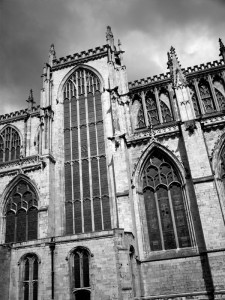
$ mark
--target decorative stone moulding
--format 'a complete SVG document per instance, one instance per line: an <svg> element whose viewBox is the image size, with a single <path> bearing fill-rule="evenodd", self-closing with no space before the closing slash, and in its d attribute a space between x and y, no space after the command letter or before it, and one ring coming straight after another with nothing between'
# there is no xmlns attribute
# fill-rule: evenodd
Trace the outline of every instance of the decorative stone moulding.
<svg viewBox="0 0 225 300"><path fill-rule="evenodd" d="M107 56L108 52L108 45L104 45L101 47L97 47L93 49L88 49L90 50L79 52L81 53L76 53L72 55L68 55L68 56L53 60L53 64L52 71L68 67L78 63L85 63L91 60L102 58L102 57Z"/></svg>
<svg viewBox="0 0 225 300"><path fill-rule="evenodd" d="M223 115L218 115L216 116L210 117L206 119L201 120L201 124L204 130L208 131L209 130L213 128L221 128L225 126L225 116Z"/></svg>

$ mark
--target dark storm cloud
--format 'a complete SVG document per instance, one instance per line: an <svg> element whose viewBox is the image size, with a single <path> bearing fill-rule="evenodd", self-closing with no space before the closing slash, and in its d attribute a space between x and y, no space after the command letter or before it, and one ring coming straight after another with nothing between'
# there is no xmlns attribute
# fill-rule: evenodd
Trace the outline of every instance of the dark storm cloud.
<svg viewBox="0 0 225 300"><path fill-rule="evenodd" d="M48 50L52 41L56 46L57 57L63 56L101 45L105 43L105 31L107 25L111 25L116 41L119 37L123 44L129 80L133 80L167 71L166 66L166 53L172 44L176 48L180 61L184 67L212 60L218 59L218 38L221 37L225 40L224 30L225 26L225 7L224 0L114 0L35 0L0 0L1 20L1 35L0 66L1 70L0 85L1 113L24 107L30 87L34 89L34 97L39 103L39 92L41 88L41 82L40 77L43 65L48 57Z"/></svg>

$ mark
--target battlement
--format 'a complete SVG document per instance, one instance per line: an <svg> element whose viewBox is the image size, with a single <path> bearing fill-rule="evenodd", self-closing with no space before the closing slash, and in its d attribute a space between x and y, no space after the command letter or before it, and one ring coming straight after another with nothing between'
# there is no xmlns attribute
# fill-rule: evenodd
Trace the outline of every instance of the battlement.
<svg viewBox="0 0 225 300"><path fill-rule="evenodd" d="M196 65L192 67L188 67L187 69L183 68L182 69L182 70L187 77L189 77L189 75L195 75L195 73L196 73L200 74L215 68L222 67L224 67L225 65L224 61L222 59L220 60L216 60L212 62L203 63L199 65ZM147 77L146 79L135 80L132 82L128 82L129 89L131 89L149 84L163 81L170 80L171 76L170 77L170 72L166 72L168 73L164 73L157 75L155 75L151 77Z"/></svg>
<svg viewBox="0 0 225 300"><path fill-rule="evenodd" d="M0 123L9 122L7 121L17 120L22 118L22 119L26 117L29 114L33 115L38 114L40 110L40 106L39 105L37 106L32 108L32 111L28 111L28 108L17 111L12 112L8 114L0 115Z"/></svg>
<svg viewBox="0 0 225 300"><path fill-rule="evenodd" d="M90 49L86 51L82 51L79 53L75 53L72 55L68 55L65 57L61 57L58 59L54 59L53 62L53 69L57 69L62 66L67 66L76 61L84 60L85 62L91 59L96 58L94 59L107 55L108 47L110 47L106 44L101 47L100 46L95 48Z"/></svg>

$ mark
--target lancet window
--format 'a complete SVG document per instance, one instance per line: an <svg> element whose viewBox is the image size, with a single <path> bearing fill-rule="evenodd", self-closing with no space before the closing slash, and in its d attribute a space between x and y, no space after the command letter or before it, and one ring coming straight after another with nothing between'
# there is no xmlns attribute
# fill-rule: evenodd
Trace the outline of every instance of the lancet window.
<svg viewBox="0 0 225 300"><path fill-rule="evenodd" d="M111 229L111 224L110 207L109 198L107 172L104 137L104 133L102 111L101 101L100 80L92 71L83 68L79 68L69 77L64 87L64 135L65 157L65 187L66 209L66 233L69 234Z"/></svg>
<svg viewBox="0 0 225 300"><path fill-rule="evenodd" d="M211 92L210 87L207 81L201 81L199 84L199 90L201 98L202 104L203 102L204 109L206 114L209 113L211 113L215 111L215 105L213 101L212 93Z"/></svg>
<svg viewBox="0 0 225 300"><path fill-rule="evenodd" d="M37 300L38 298L38 264L39 264L37 256L34 254L30 254L26 255L21 264L21 268L22 278L21 295L20 299L27 300Z"/></svg>
<svg viewBox="0 0 225 300"><path fill-rule="evenodd" d="M21 142L19 134L17 131L17 130L10 126L5 127L0 133L0 162L7 162L12 160L19 159L20 155Z"/></svg>
<svg viewBox="0 0 225 300"><path fill-rule="evenodd" d="M170 122L174 120L173 115L169 94L167 90L163 88L159 92L157 89L144 91L140 92L140 97L139 99L140 105L136 111L136 115L132 113L132 118L138 119L133 123L137 124L135 129L140 129L146 127L158 125ZM132 111L136 104L137 100L132 102Z"/></svg>
<svg viewBox="0 0 225 300"><path fill-rule="evenodd" d="M90 300L90 274L89 270L90 264L90 256L89 252L85 249L81 247L79 247L73 251L70 258L71 280L72 292L74 296L73 300L74 299L79 300Z"/></svg>
<svg viewBox="0 0 225 300"><path fill-rule="evenodd" d="M8 198L6 206L5 216L6 224L5 243L22 242L37 239L38 221L38 205L37 198L34 191L29 184L22 180L13 188L13 189Z"/></svg>
<svg viewBox="0 0 225 300"><path fill-rule="evenodd" d="M183 192L182 183L176 170L170 160L159 151L154 150L150 156L144 168L142 176L143 184L144 205L145 209L148 233L151 251L164 250L179 248L190 247L191 245L186 211Z"/></svg>

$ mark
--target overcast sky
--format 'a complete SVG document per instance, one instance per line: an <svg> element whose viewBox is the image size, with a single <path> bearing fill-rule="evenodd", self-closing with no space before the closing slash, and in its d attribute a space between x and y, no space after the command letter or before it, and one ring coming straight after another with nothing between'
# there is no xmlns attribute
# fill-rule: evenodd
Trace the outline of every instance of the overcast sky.
<svg viewBox="0 0 225 300"><path fill-rule="evenodd" d="M218 38L221 37L225 44L225 0L0 0L0 39L1 44L0 55L0 92L1 114L26 107L29 90L33 88L35 101L39 104L42 68L48 57L48 53L51 43L55 44L57 58L106 44L105 35L107 25L111 25L116 43L119 38L125 51L124 59L127 67L129 81L167 72L167 52L172 44L175 48L183 68L219 59L219 51Z"/></svg>

